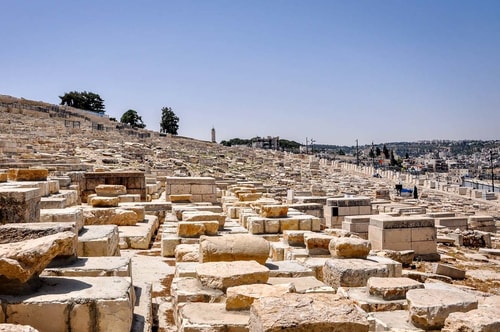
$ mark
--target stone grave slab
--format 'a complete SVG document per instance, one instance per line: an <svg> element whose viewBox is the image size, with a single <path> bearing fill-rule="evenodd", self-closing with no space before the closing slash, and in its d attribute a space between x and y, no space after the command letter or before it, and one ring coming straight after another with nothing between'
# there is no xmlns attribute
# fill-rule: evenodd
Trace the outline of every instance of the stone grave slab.
<svg viewBox="0 0 500 332"><path fill-rule="evenodd" d="M67 207L69 208L57 209L40 209L40 222L44 223L45 222L74 222L76 225L77 233L82 229L84 225L83 212L80 207Z"/></svg>
<svg viewBox="0 0 500 332"><path fill-rule="evenodd" d="M30 239L26 238L20 241L0 244L0 293L12 293L29 291L38 285L38 282L34 282L45 267L57 256L61 254L74 253L76 236L74 232L70 231L66 231Z"/></svg>
<svg viewBox="0 0 500 332"><path fill-rule="evenodd" d="M269 269L255 261L232 261L230 262L215 262L201 263L195 267L197 277L204 286L225 291L229 287L248 284L266 283L269 277Z"/></svg>
<svg viewBox="0 0 500 332"><path fill-rule="evenodd" d="M370 277L388 277L389 271L386 265L368 260L358 259L330 259L325 262L323 269L323 281L334 288L342 287L359 287L366 286L367 282Z"/></svg>
<svg viewBox="0 0 500 332"><path fill-rule="evenodd" d="M97 208L93 208L85 207L83 210L84 221L85 225L109 225L126 226L135 225L138 221L142 221L136 212L129 209L103 207Z"/></svg>
<svg viewBox="0 0 500 332"><path fill-rule="evenodd" d="M280 296L286 293L292 293L296 290L292 283L287 284L276 284L278 285L261 284L243 285L239 286L229 287L226 292L227 296L226 302L226 310L249 310L253 302L258 298L270 296Z"/></svg>
<svg viewBox="0 0 500 332"><path fill-rule="evenodd" d="M122 226L118 227L120 242L120 248L123 249L131 248L134 249L148 249L155 233L159 226L159 222L157 217L153 215L146 215L144 221L139 222L132 226Z"/></svg>
<svg viewBox="0 0 500 332"><path fill-rule="evenodd" d="M129 331L132 325L134 292L130 278L118 277L74 277L70 278L60 277L43 277L42 282L42 287L34 293L24 296L0 295L0 299L5 310L6 323L16 323L30 325L41 331L87 331L91 330L106 331Z"/></svg>
<svg viewBox="0 0 500 332"><path fill-rule="evenodd" d="M478 308L478 301L476 297L467 293L458 290L440 289L413 289L408 291L406 296L408 301L409 315L412 323L416 326L426 330L443 328L445 321L449 314L456 312L466 312Z"/></svg>
<svg viewBox="0 0 500 332"><path fill-rule="evenodd" d="M79 257L111 256L120 256L119 239L118 226L114 225L96 225L94 226L85 226L80 232L78 238L78 248L77 253Z"/></svg>
<svg viewBox="0 0 500 332"><path fill-rule="evenodd" d="M100 277L107 276L130 277L132 276L131 268L131 260L127 257L108 256L106 257L83 257L79 258L67 265L60 267L48 267L44 269L41 275L44 276L85 277Z"/></svg>
<svg viewBox="0 0 500 332"><path fill-rule="evenodd" d="M371 295L383 298L385 300L401 300L406 298L406 293L411 289L419 289L424 288L423 284L412 279L403 277L397 278L389 278L371 277L367 283L367 287Z"/></svg>
<svg viewBox="0 0 500 332"><path fill-rule="evenodd" d="M249 329L250 332L272 332L281 330L296 331L349 331L354 332L369 331L369 324L365 313L358 309L356 307L352 301L338 296L334 294L318 293L310 294L302 294L286 293L279 297L266 297L258 299L254 302L250 310Z"/></svg>
<svg viewBox="0 0 500 332"><path fill-rule="evenodd" d="M178 332L207 331L221 332L226 331L230 331L239 332L248 331L249 311L226 311L224 303L187 303L179 309L179 317L177 321Z"/></svg>

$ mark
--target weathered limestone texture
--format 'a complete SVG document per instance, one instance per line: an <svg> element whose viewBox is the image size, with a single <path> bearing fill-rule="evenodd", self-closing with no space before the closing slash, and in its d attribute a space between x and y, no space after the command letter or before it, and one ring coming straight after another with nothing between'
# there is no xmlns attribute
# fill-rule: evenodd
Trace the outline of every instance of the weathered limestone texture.
<svg viewBox="0 0 500 332"><path fill-rule="evenodd" d="M219 223L216 221L192 221L188 222L177 222L177 235L180 237L192 238L196 238L202 236L202 235L213 236L217 235L219 227Z"/></svg>
<svg viewBox="0 0 500 332"><path fill-rule="evenodd" d="M234 261L232 262L216 262L202 263L195 267L197 276L200 281L204 286L225 291L229 287L251 284L266 283L269 277L269 269L266 267L254 261Z"/></svg>
<svg viewBox="0 0 500 332"><path fill-rule="evenodd" d="M248 311L226 311L224 303L187 303L180 308L177 322L177 332L194 332L198 331L215 332L244 332L248 331L248 323L249 315Z"/></svg>
<svg viewBox="0 0 500 332"><path fill-rule="evenodd" d="M42 282L42 287L37 291L26 296L0 295L0 300L5 311L6 322L30 325L42 332L49 331L59 332L72 331L82 332L91 331L130 331L133 314L133 303L134 293L131 278L119 277L74 277L70 278L60 277L43 277Z"/></svg>
<svg viewBox="0 0 500 332"><path fill-rule="evenodd" d="M283 218L287 216L288 212L288 206L282 205L262 205L260 209L260 216L266 218Z"/></svg>
<svg viewBox="0 0 500 332"><path fill-rule="evenodd" d="M111 197L99 196L89 195L87 199L88 203L93 207L118 207L120 201L118 197Z"/></svg>
<svg viewBox="0 0 500 332"><path fill-rule="evenodd" d="M440 331L445 332L465 331L469 332L495 332L500 331L500 307L478 307L480 308L465 312L453 312L446 318L444 328Z"/></svg>
<svg viewBox="0 0 500 332"><path fill-rule="evenodd" d="M139 194L142 201L146 201L147 197L145 176L144 172L130 171L126 171L122 172L85 172L81 186L82 202L87 202L87 197L92 194L96 194L96 187L100 185L120 185L125 186L128 194Z"/></svg>
<svg viewBox="0 0 500 332"><path fill-rule="evenodd" d="M280 331L299 332L322 331L355 332L369 331L369 324L365 314L360 310L349 300L333 294L316 293L314 294L300 294L288 293L278 297L266 297L256 300L253 304L250 310L249 332L276 332Z"/></svg>
<svg viewBox="0 0 500 332"><path fill-rule="evenodd" d="M85 257L108 256L120 256L119 241L119 233L117 225L94 225L84 227L80 233L78 239L78 256Z"/></svg>
<svg viewBox="0 0 500 332"><path fill-rule="evenodd" d="M325 262L323 269L323 281L334 288L343 287L361 287L366 286L367 282L370 277L389 277L389 271L386 265L368 260L358 259L330 259Z"/></svg>
<svg viewBox="0 0 500 332"><path fill-rule="evenodd" d="M55 257L61 253L74 251L76 236L75 232L66 231L63 232L36 238L22 241L5 244L0 244L0 293L13 293L23 291L23 284L38 276L41 272L50 262Z"/></svg>
<svg viewBox="0 0 500 332"><path fill-rule="evenodd" d="M40 168L36 169L9 169L8 172L8 176L9 180L14 181L46 181L48 176L48 169L43 169Z"/></svg>
<svg viewBox="0 0 500 332"><path fill-rule="evenodd" d="M260 284L243 285L239 286L229 287L226 292L227 296L226 303L226 310L249 310L253 302L257 299L264 297L273 296L278 297L286 293L292 293L296 290L292 283L287 284L280 284L276 285Z"/></svg>
<svg viewBox="0 0 500 332"><path fill-rule="evenodd" d="M117 208L89 208L85 207L83 210L84 224L87 225L109 225L126 226L135 225L139 221L141 221L137 213L132 210Z"/></svg>
<svg viewBox="0 0 500 332"><path fill-rule="evenodd" d="M11 223L19 223L38 222L40 217L40 207L41 197L39 189L31 188L0 188L0 224Z"/></svg>
<svg viewBox="0 0 500 332"><path fill-rule="evenodd" d="M123 185L98 185L95 187L95 191L98 196L111 197L116 197L120 195L124 195L127 194L127 188Z"/></svg>
<svg viewBox="0 0 500 332"><path fill-rule="evenodd" d="M346 237L341 237L339 238L335 238L330 241L329 248L330 253L332 257L339 258L361 258L363 259L367 257L371 249L371 242L363 239Z"/></svg>
<svg viewBox="0 0 500 332"><path fill-rule="evenodd" d="M424 288L424 284L409 278L402 277L396 278L389 278L371 277L367 283L368 290L371 295L377 296L389 301L394 300L406 299L406 293L411 289L415 289Z"/></svg>
<svg viewBox="0 0 500 332"><path fill-rule="evenodd" d="M426 330L439 329L443 328L445 321L449 314L456 312L466 312L478 308L478 301L474 296L459 290L456 291L444 289L414 289L408 291L406 296L408 303L410 318L413 324L418 327Z"/></svg>
<svg viewBox="0 0 500 332"><path fill-rule="evenodd" d="M187 194L191 194L191 202L206 202L215 203L217 200L215 179L210 177L167 177L165 186L166 198L170 195Z"/></svg>
<svg viewBox="0 0 500 332"><path fill-rule="evenodd" d="M264 265L269 256L270 245L268 241L260 237L246 234L232 234L230 235L224 235L217 237L202 236L200 239L200 263L222 261L253 260Z"/></svg>
<svg viewBox="0 0 500 332"><path fill-rule="evenodd" d="M439 256L437 253L437 232L432 218L415 216L409 217L393 217L386 215L375 215L370 218L369 233L369 239L374 250L382 250L386 249L399 251L404 250L414 250L416 257L427 260L438 260Z"/></svg>

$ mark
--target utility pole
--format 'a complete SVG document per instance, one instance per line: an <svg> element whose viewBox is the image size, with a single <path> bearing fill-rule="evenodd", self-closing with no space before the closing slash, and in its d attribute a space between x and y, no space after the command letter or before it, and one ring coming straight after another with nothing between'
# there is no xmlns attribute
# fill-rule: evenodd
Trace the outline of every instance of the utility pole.
<svg viewBox="0 0 500 332"><path fill-rule="evenodd" d="M310 141L311 145L311 153L314 154L314 145L315 141L312 137Z"/></svg>
<svg viewBox="0 0 500 332"><path fill-rule="evenodd" d="M356 139L356 163L358 167L359 165L359 154L358 143L358 139Z"/></svg>
<svg viewBox="0 0 500 332"><path fill-rule="evenodd" d="M495 192L494 181L494 176L493 159L493 152L494 151L490 150L490 158L491 174L492 186L492 190L493 194Z"/></svg>
<svg viewBox="0 0 500 332"><path fill-rule="evenodd" d="M375 167L374 159L375 153L373 141L372 142L372 150L371 148L372 154L372 166Z"/></svg>
<svg viewBox="0 0 500 332"><path fill-rule="evenodd" d="M306 137L306 154L308 154L308 137Z"/></svg>

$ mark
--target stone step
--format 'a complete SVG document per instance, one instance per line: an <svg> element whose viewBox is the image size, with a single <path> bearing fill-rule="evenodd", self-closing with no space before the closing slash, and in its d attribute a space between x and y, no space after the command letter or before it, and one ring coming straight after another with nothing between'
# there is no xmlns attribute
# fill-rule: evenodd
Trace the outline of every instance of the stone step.
<svg viewBox="0 0 500 332"><path fill-rule="evenodd" d="M30 325L41 331L130 331L133 316L134 294L131 279L127 277L74 277L70 278L60 277L43 277L41 287L29 296L14 296L0 295L6 323L12 323Z"/></svg>
<svg viewBox="0 0 500 332"><path fill-rule="evenodd" d="M122 226L118 227L120 242L120 248L123 249L131 248L134 249L148 249L155 233L159 226L159 222L157 217L153 215L145 215L145 221L139 222L132 226Z"/></svg>

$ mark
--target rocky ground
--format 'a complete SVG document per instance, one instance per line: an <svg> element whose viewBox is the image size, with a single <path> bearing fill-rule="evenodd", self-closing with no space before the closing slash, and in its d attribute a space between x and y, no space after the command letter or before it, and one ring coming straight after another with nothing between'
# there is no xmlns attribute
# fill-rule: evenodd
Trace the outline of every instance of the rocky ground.
<svg viewBox="0 0 500 332"><path fill-rule="evenodd" d="M61 164L73 169L78 165L83 170L139 170L162 176L205 176L212 177L221 182L254 181L262 182L268 194L285 203L288 190L294 190L298 195L331 197L346 193L372 197L376 189L390 189L392 203L402 203L426 208L428 212L439 211L449 211L466 215L480 214L493 216L498 227L500 216L500 202L461 196L455 193L424 187L419 188L420 196L419 200L405 199L395 196L392 189L398 180L390 177L374 178L368 170L347 168L336 162L321 160L309 155L295 155L283 152L254 149L246 147L225 147L218 144L181 137L163 137L153 132L128 128L117 128L117 123L76 112L73 116L62 116L54 111L42 112L32 107L51 108L49 104L40 104L24 101L25 107L0 106L0 169L18 165L53 165L52 175L63 175ZM157 233L149 250L121 250L121 256L132 257L132 269L134 285L151 285L153 320L152 328L156 331L177 331L173 319L170 286L175 270L175 258L162 257L160 246L161 234ZM496 249L500 249L500 238L497 233L491 233L491 251L482 251L476 247L459 246L443 240L437 246L442 261L466 272L465 279L450 281L455 285L482 298L492 294L500 296L500 261ZM407 269L431 274L435 267L433 262L415 261ZM453 229L439 230L439 236L445 239ZM3 96L0 100L5 103L21 101ZM99 130L97 124L102 125Z"/></svg>

